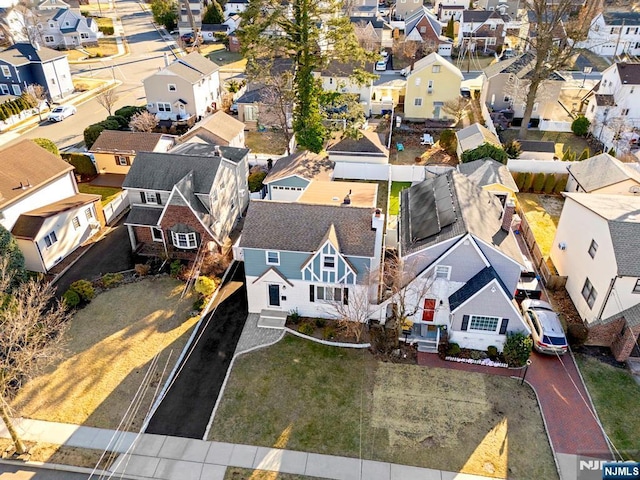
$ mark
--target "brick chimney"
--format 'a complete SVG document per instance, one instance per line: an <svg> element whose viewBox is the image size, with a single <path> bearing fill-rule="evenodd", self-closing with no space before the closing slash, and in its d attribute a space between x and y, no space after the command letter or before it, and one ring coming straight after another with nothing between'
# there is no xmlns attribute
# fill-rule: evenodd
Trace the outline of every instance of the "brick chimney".
<svg viewBox="0 0 640 480"><path fill-rule="evenodd" d="M504 208L502 216L502 223L501 228L506 231L510 231L512 222L513 216L515 212L515 203L511 198L507 198Z"/></svg>

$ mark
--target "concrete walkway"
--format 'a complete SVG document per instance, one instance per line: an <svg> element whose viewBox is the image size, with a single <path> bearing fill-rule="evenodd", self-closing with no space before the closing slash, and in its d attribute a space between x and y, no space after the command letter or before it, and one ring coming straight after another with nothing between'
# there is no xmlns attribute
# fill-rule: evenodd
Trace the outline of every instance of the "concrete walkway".
<svg viewBox="0 0 640 480"><path fill-rule="evenodd" d="M47 442L71 446L113 451L121 453L110 470L129 479L194 480L223 480L227 466L303 475L335 480L490 480L485 477L351 458L253 446L232 444L150 434L118 433L111 430L26 419L16 419L15 423L24 440ZM0 437L10 438L6 429L3 425L0 429Z"/></svg>

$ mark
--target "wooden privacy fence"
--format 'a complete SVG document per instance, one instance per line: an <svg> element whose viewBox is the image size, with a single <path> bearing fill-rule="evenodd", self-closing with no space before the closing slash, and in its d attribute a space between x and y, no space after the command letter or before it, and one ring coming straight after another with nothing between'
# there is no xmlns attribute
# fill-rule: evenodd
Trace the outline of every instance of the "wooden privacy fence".
<svg viewBox="0 0 640 480"><path fill-rule="evenodd" d="M543 283L548 289L553 290L565 286L567 280L567 276L560 276L555 272L555 268L551 269L548 264L549 260L543 255L536 241L535 236L521 208L517 206L517 212L521 219L519 233L524 240L531 254L532 262L540 273Z"/></svg>

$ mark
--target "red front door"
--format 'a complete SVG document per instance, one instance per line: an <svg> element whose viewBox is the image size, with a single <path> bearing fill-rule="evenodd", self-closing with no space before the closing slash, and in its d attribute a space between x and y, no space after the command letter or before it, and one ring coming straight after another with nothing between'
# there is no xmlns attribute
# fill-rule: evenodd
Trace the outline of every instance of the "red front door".
<svg viewBox="0 0 640 480"><path fill-rule="evenodd" d="M425 299L424 304L423 315L422 320L425 321L433 321L434 317L436 299Z"/></svg>

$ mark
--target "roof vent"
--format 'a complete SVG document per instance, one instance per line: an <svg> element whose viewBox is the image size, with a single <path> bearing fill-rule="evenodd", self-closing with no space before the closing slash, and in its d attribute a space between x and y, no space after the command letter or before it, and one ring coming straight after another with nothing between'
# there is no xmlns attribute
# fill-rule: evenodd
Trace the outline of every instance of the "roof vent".
<svg viewBox="0 0 640 480"><path fill-rule="evenodd" d="M351 202L350 196L352 191L350 189L349 192L345 197L343 201L343 202L345 205L349 205Z"/></svg>
<svg viewBox="0 0 640 480"><path fill-rule="evenodd" d="M214 148L214 156L218 156L217 157L221 156L221 151L219 146L217 145L215 145Z"/></svg>
<svg viewBox="0 0 640 480"><path fill-rule="evenodd" d="M31 188L32 185L30 183L28 179L27 178L26 184L23 184L23 182L20 182L20 185L16 187L13 188L13 190L25 190L29 188Z"/></svg>

